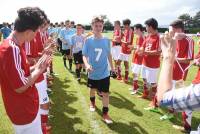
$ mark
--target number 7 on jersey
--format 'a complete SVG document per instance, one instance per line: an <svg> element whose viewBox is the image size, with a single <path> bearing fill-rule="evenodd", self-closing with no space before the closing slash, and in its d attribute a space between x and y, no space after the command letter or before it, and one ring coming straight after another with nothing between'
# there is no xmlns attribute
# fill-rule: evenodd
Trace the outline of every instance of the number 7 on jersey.
<svg viewBox="0 0 200 134"><path fill-rule="evenodd" d="M98 62L100 57L102 53L102 49L100 48L95 48L95 52L97 52L97 55L95 61Z"/></svg>

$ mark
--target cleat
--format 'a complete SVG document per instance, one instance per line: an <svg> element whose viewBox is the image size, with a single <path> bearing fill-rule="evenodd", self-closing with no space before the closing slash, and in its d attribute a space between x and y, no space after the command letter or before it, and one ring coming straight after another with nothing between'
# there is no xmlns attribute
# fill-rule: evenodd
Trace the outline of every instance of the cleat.
<svg viewBox="0 0 200 134"><path fill-rule="evenodd" d="M104 114L103 117L103 121L107 124L112 124L113 122L111 119L108 114Z"/></svg>

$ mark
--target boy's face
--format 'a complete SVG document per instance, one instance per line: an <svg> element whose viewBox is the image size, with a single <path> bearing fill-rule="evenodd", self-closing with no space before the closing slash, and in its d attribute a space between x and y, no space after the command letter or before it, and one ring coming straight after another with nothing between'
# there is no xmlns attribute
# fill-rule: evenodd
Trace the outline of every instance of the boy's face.
<svg viewBox="0 0 200 134"><path fill-rule="evenodd" d="M70 22L66 22L65 25L68 29L70 26Z"/></svg>
<svg viewBox="0 0 200 134"><path fill-rule="evenodd" d="M183 29L179 28L172 27L172 31L175 33L181 33L183 31L181 30Z"/></svg>
<svg viewBox="0 0 200 134"><path fill-rule="evenodd" d="M138 35L140 31L139 27L138 30L135 26L134 28L134 32Z"/></svg>
<svg viewBox="0 0 200 134"><path fill-rule="evenodd" d="M34 39L38 30L35 31L31 30L26 30L25 33L25 41L30 41Z"/></svg>
<svg viewBox="0 0 200 134"><path fill-rule="evenodd" d="M147 25L146 26L146 30L148 33L152 33L152 27Z"/></svg>
<svg viewBox="0 0 200 134"><path fill-rule="evenodd" d="M74 27L74 23L71 23L70 25L73 29Z"/></svg>
<svg viewBox="0 0 200 134"><path fill-rule="evenodd" d="M118 29L120 29L120 25L117 23L115 23L114 27Z"/></svg>
<svg viewBox="0 0 200 134"><path fill-rule="evenodd" d="M43 32L47 30L49 26L49 25L50 24L46 23L44 24L40 27L40 31Z"/></svg>
<svg viewBox="0 0 200 134"><path fill-rule="evenodd" d="M92 24L92 28L94 33L97 34L101 33L103 30L103 23L101 22L96 22Z"/></svg>
<svg viewBox="0 0 200 134"><path fill-rule="evenodd" d="M82 34L83 32L83 28L81 26L77 26L76 28L77 30L77 34Z"/></svg>
<svg viewBox="0 0 200 134"><path fill-rule="evenodd" d="M45 31L47 23L46 22L39 27L40 31L43 31L41 32Z"/></svg>
<svg viewBox="0 0 200 134"><path fill-rule="evenodd" d="M130 27L127 23L125 26L124 24L124 29L129 29Z"/></svg>

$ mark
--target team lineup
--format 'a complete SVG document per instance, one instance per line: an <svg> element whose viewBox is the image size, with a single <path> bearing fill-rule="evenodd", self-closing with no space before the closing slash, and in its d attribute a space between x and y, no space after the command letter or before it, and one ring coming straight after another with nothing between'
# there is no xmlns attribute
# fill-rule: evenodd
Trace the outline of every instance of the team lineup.
<svg viewBox="0 0 200 134"><path fill-rule="evenodd" d="M178 128L192 134L196 134L200 133L200 128L196 131L191 131L192 119L192 112L200 109L200 71L198 70L195 78L189 86L184 86L184 81L186 80L188 71L192 65L200 67L200 60L199 53L194 57L194 40L184 33L184 24L182 20L175 20L170 23L169 31L162 34L158 33L158 21L153 18L149 18L144 22L145 28L140 24L136 24L131 27L131 19L124 19L121 23L118 19L114 23L114 28L112 40L109 39L102 34L104 27L104 22L103 18L96 16L91 20L91 32L85 32L85 27L81 24L77 24L73 21L67 20L59 24L53 25L48 18L44 11L37 7L25 7L18 10L18 15L13 25L13 29L7 31L11 34L6 34L0 46L0 78L1 92L6 112L13 125L14 130L16 134L49 134L52 128L48 123L49 118L50 102L49 93L51 93L51 88L53 78L56 74L53 69L53 57L54 53L61 53L64 67L68 69L71 73L74 71L78 83L82 82L81 72L87 73L87 82L86 86L90 89L88 99L90 100L89 111L96 112L96 94L102 98L102 119L107 125L115 123L109 113L109 106L110 78L115 79L125 84L130 83L130 75L132 75L132 88L129 89L131 95L137 95L137 98L150 99L149 105L143 109L152 112L158 112L159 107L165 107L169 109L166 115L160 117L160 120L166 120L171 118L175 118L174 114L178 112L182 112L182 127ZM139 77L141 77L143 82L142 94L138 95L139 87ZM75 68L72 67L75 63Z"/></svg>

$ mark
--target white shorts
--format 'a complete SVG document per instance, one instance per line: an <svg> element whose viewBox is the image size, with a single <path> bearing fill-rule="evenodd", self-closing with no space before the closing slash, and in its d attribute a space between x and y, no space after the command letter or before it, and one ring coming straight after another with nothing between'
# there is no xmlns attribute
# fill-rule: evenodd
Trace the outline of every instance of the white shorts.
<svg viewBox="0 0 200 134"><path fill-rule="evenodd" d="M111 48L111 52L113 60L118 60L121 50L121 46L114 46Z"/></svg>
<svg viewBox="0 0 200 134"><path fill-rule="evenodd" d="M31 123L24 125L17 125L13 124L14 129L15 133L16 134L42 134L41 122L41 118L39 112L38 113L36 117Z"/></svg>
<svg viewBox="0 0 200 134"><path fill-rule="evenodd" d="M139 75L142 68L142 65L137 64L133 63L132 63L131 67L132 73Z"/></svg>
<svg viewBox="0 0 200 134"><path fill-rule="evenodd" d="M150 68L143 65L142 66L142 78L146 79L148 84L149 82L150 84L153 83L157 83L157 78L159 70L159 68Z"/></svg>
<svg viewBox="0 0 200 134"><path fill-rule="evenodd" d="M129 55L131 54L128 54L120 53L119 57L117 58L122 61L126 61L129 62Z"/></svg>
<svg viewBox="0 0 200 134"><path fill-rule="evenodd" d="M46 85L46 81L44 80L40 82L35 84L36 87L39 95L39 104L45 104L49 102L49 98L47 92L47 91L46 87L47 89Z"/></svg>

